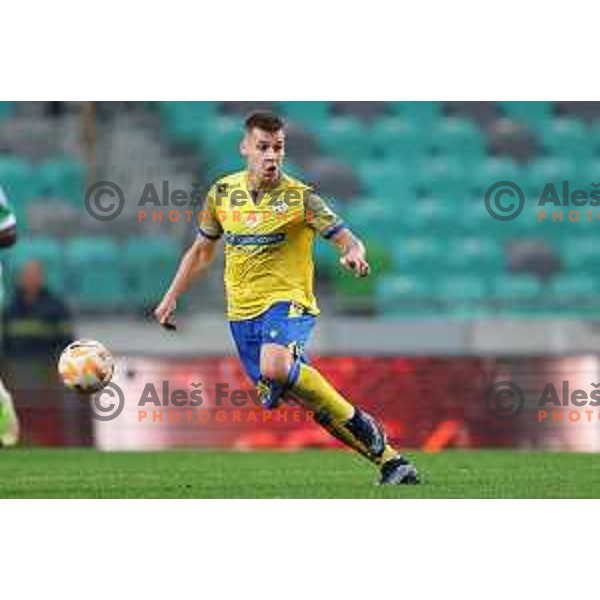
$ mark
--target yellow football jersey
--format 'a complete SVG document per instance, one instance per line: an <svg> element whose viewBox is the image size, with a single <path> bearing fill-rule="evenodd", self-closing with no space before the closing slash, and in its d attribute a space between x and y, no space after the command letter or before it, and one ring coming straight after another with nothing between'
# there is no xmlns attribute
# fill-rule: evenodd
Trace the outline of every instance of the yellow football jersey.
<svg viewBox="0 0 600 600"><path fill-rule="evenodd" d="M313 247L315 232L328 239L345 226L341 220L309 186L283 173L277 187L267 191L253 192L249 185L247 170L221 178L209 191L204 208L198 215L198 234L215 240L224 235L225 249L225 272L224 277L227 300L227 313L230 320L248 319L258 316L278 301L289 301L302 305L311 315L319 312L313 290L314 265L313 260Z"/></svg>

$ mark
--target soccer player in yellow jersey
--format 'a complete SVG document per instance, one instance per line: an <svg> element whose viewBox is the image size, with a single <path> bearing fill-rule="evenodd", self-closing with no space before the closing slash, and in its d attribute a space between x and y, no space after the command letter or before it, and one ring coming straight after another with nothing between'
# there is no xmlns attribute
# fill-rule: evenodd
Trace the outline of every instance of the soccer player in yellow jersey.
<svg viewBox="0 0 600 600"><path fill-rule="evenodd" d="M313 245L315 232L331 241L340 252L342 265L361 278L370 274L364 245L309 186L282 172L285 149L284 123L278 116L268 112L258 112L247 118L240 150L247 163L246 170L222 178L209 190L204 209L198 214L198 237L183 258L171 285L154 313L162 325L168 324L176 306L176 300L213 260L219 238L225 241L225 281L228 317L232 334L245 369L258 388L263 406L267 409L276 408L283 397L290 397L314 412L317 422L334 436L375 464L381 470L381 484L418 484L418 474L413 465L388 444L382 427L374 418L342 397L306 359L304 349L319 313L313 291Z"/></svg>

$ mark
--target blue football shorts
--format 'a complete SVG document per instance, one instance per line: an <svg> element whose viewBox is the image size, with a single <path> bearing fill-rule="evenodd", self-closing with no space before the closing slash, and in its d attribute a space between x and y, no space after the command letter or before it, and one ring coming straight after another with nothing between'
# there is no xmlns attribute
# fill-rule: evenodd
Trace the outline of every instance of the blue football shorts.
<svg viewBox="0 0 600 600"><path fill-rule="evenodd" d="M230 328L241 360L248 375L255 384L260 380L260 354L261 346L266 343L272 343L288 347L293 351L295 356L304 362L308 362L308 358L305 352L305 347L316 322L316 316L307 313L298 303L288 302L279 302L274 304L262 314L251 319L230 321Z"/></svg>

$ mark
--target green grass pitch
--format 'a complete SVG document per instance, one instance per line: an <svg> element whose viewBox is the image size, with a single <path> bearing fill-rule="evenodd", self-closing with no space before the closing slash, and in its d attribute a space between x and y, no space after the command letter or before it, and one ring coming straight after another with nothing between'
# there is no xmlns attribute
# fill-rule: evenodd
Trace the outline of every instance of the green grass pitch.
<svg viewBox="0 0 600 600"><path fill-rule="evenodd" d="M377 473L365 460L343 451L309 451L296 453L266 452L168 451L164 452L114 453L75 449L19 449L0 451L0 498L7 498L584 498L600 498L600 456L592 454L531 453L504 451L449 452L437 454L411 453L425 480L421 486L379 487L374 485Z"/></svg>

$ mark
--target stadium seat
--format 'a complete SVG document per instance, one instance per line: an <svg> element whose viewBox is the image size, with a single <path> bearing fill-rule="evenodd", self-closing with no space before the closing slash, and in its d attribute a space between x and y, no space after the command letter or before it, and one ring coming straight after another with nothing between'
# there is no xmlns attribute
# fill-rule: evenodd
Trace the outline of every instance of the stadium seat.
<svg viewBox="0 0 600 600"><path fill-rule="evenodd" d="M440 102L430 102L407 101L403 102L388 102L390 112L395 115L415 125L419 130L424 131L430 129L433 125L442 115L442 108Z"/></svg>
<svg viewBox="0 0 600 600"><path fill-rule="evenodd" d="M314 131L318 131L328 119L330 112L331 101L311 101L307 102L299 101L280 101L279 105L284 117L285 118L303 125Z"/></svg>
<svg viewBox="0 0 600 600"><path fill-rule="evenodd" d="M427 155L430 137L428 128L420 128L418 124L406 119L395 117L389 117L380 120L370 128L367 141L371 146L374 153L378 155L389 163L394 163L400 168L414 169L414 165L422 161Z"/></svg>
<svg viewBox="0 0 600 600"><path fill-rule="evenodd" d="M307 180L310 182L317 182L317 191L326 198L343 199L349 199L359 197L362 191L362 186L356 175L354 170L348 165L331 158L319 159L312 161L306 165Z"/></svg>
<svg viewBox="0 0 600 600"><path fill-rule="evenodd" d="M554 277L551 281L549 287L549 292L546 306L553 312L558 312L571 316L598 316L600 312L600 300L599 287L596 279L585 272L577 274L565 274Z"/></svg>
<svg viewBox="0 0 600 600"><path fill-rule="evenodd" d="M435 290L427 278L414 275L405 275L388 275L380 278L377 282L375 299L378 313L383 316L396 317L402 316L409 317L439 315L440 306L436 300Z"/></svg>
<svg viewBox="0 0 600 600"><path fill-rule="evenodd" d="M9 117L12 113L15 107L16 102L12 101L0 101L0 120Z"/></svg>
<svg viewBox="0 0 600 600"><path fill-rule="evenodd" d="M79 237L69 240L65 246L65 254L67 274L67 283L72 294L75 305L83 310L100 311L109 311L117 309L125 305L127 298L125 272L123 266L122 253L117 243L110 237Z"/></svg>
<svg viewBox="0 0 600 600"><path fill-rule="evenodd" d="M485 153L485 145L479 128L471 122L460 118L446 118L437 122L431 133L431 143L433 151L439 154L447 156L453 159L462 161L470 166L479 163L483 160Z"/></svg>
<svg viewBox="0 0 600 600"><path fill-rule="evenodd" d="M0 158L0 182L11 204L15 206L22 205L33 197L38 194L38 189L31 164L28 161L16 156L10 155L2 155Z"/></svg>
<svg viewBox="0 0 600 600"><path fill-rule="evenodd" d="M411 236L404 239L396 238L393 242L392 251L394 270L399 273L420 273L425 276L430 277L432 273L437 273L444 263L444 259L446 252L446 243L441 237L434 235L429 236Z"/></svg>
<svg viewBox="0 0 600 600"><path fill-rule="evenodd" d="M418 187L422 193L428 196L439 197L451 197L464 198L469 192L469 187L466 174L466 166L462 161L448 157L437 157L428 162L423 163L419 171Z"/></svg>
<svg viewBox="0 0 600 600"><path fill-rule="evenodd" d="M337 117L323 124L323 127L320 138L320 144L323 150L333 157L353 163L369 157L371 153L370 145L367 142L367 132L364 125L355 119L348 117Z"/></svg>
<svg viewBox="0 0 600 600"><path fill-rule="evenodd" d="M66 158L61 159L56 159L42 163L38 168L38 175L40 183L40 192L43 196L62 198L69 201L74 206L82 208L84 204L85 184L85 171L83 165L74 159Z"/></svg>
<svg viewBox="0 0 600 600"><path fill-rule="evenodd" d="M547 183L553 183L560 199L562 196L562 182L566 180L572 189L577 189L581 180L580 169L578 163L571 158L557 156L540 158L532 163L522 170L523 188L528 198L533 201L538 202L545 188ZM551 210L554 206L552 203L548 205Z"/></svg>
<svg viewBox="0 0 600 600"><path fill-rule="evenodd" d="M505 266L505 256L503 247L498 240L488 237L481 236L477 237L472 236L468 237L456 237L446 238L446 248L442 270L459 274L468 273L479 276L483 274L491 274L500 272Z"/></svg>
<svg viewBox="0 0 600 600"><path fill-rule="evenodd" d="M540 131L552 118L554 107L554 103L550 101L531 101L527 102L521 101L504 101L499 103L501 110L505 116L513 120L520 122L536 131Z"/></svg>
<svg viewBox="0 0 600 600"><path fill-rule="evenodd" d="M373 122L383 117L387 114L388 108L385 102L377 101L340 101L332 103L332 111L333 115L346 116L356 119L365 123L369 122Z"/></svg>
<svg viewBox="0 0 600 600"><path fill-rule="evenodd" d="M384 197L395 198L399 201L411 201L415 199L417 187L415 174L414 170L405 165L399 158L395 160L378 160L364 161L358 165L357 172L363 183L366 192L370 195L382 198Z"/></svg>
<svg viewBox="0 0 600 600"><path fill-rule="evenodd" d="M543 306L544 296L542 287L540 282L537 278L527 275L498 275L493 282L493 295L496 308L500 313L507 314L511 314L517 316L523 314L531 315L540 312Z"/></svg>
<svg viewBox="0 0 600 600"><path fill-rule="evenodd" d="M523 178L521 170L515 162L511 158L501 157L490 157L485 159L469 172L470 178L470 187L473 192L481 195L482 200L487 190L496 183L502 181L514 182L518 185L523 186Z"/></svg>
<svg viewBox="0 0 600 600"><path fill-rule="evenodd" d="M449 116L456 118L467 119L477 124L482 128L486 128L498 118L498 112L496 103L488 101L448 101L444 103L444 112Z"/></svg>
<svg viewBox="0 0 600 600"><path fill-rule="evenodd" d="M141 308L155 305L160 299L163 292L168 286L172 277L176 270L180 254L180 249L173 239L162 236L146 236L128 240L124 252L124 263L128 278L128 299L132 306Z"/></svg>
<svg viewBox="0 0 600 600"><path fill-rule="evenodd" d="M558 156L567 157L572 160L579 160L592 158L593 152L593 139L582 122L576 119L570 118L558 118L549 121L544 128L542 134L542 143L545 150L550 154Z"/></svg>
<svg viewBox="0 0 600 600"><path fill-rule="evenodd" d="M442 276L436 282L437 292L441 306L445 312L455 317L469 317L482 316L486 311L486 306L485 302L486 294L486 290L484 278L479 275L471 275L467 274L459 275L456 274L451 276Z"/></svg>

